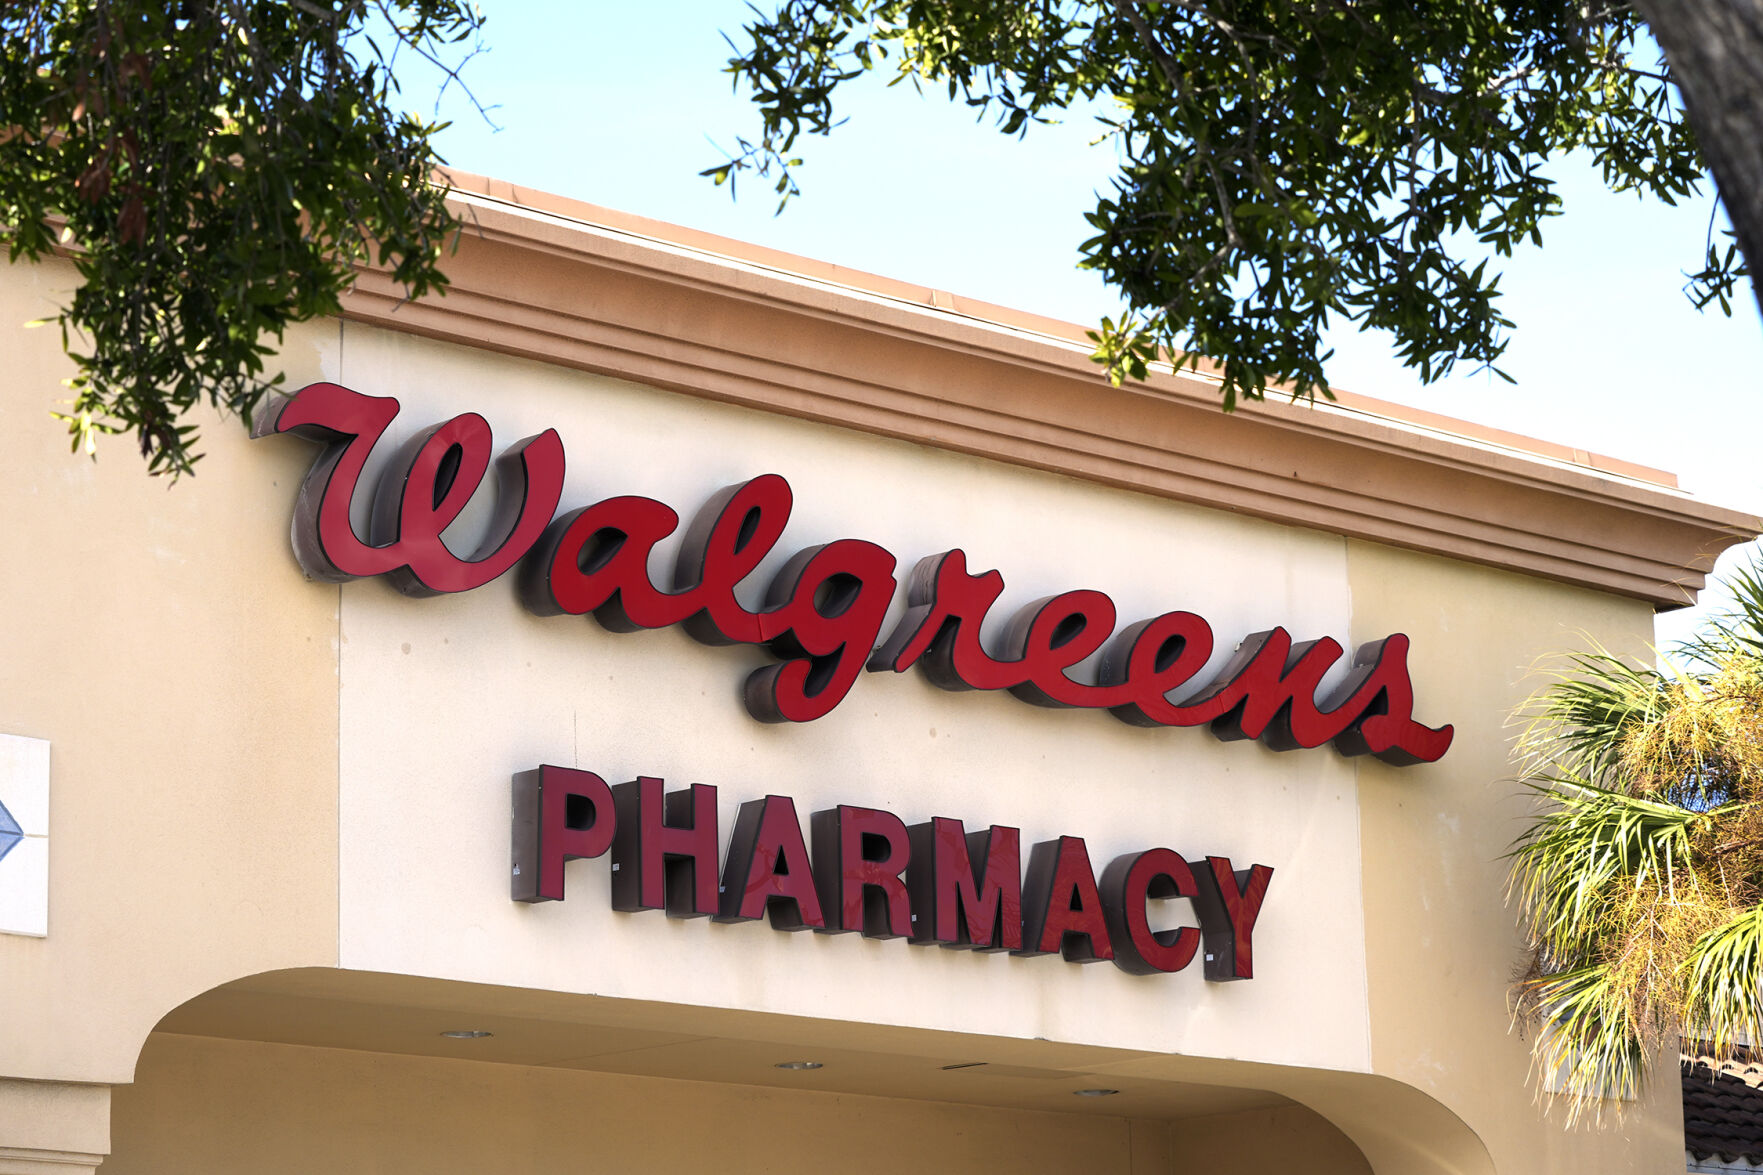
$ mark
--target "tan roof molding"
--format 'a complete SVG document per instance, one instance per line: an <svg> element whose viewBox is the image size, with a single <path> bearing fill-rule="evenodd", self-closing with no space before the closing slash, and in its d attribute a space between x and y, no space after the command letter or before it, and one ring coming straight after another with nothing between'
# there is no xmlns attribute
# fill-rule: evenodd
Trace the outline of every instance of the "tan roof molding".
<svg viewBox="0 0 1763 1175"><path fill-rule="evenodd" d="M1145 384L1112 388L1089 359L1081 328L622 214L455 174L455 202L468 226L446 268L452 284L446 297L407 303L384 270L365 269L344 305L347 319L1203 505L1616 592L1668 608L1691 603L1719 551L1763 531L1763 519L1682 495L1668 474L1353 396L1333 406L1269 402L1226 415L1206 374L1158 374Z"/></svg>

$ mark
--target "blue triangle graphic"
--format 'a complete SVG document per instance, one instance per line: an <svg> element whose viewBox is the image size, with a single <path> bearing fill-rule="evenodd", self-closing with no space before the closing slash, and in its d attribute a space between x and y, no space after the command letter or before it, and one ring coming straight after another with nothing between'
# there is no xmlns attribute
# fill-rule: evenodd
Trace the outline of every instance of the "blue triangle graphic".
<svg viewBox="0 0 1763 1175"><path fill-rule="evenodd" d="M22 829L4 805L0 802L0 860L4 859L7 855L23 838Z"/></svg>

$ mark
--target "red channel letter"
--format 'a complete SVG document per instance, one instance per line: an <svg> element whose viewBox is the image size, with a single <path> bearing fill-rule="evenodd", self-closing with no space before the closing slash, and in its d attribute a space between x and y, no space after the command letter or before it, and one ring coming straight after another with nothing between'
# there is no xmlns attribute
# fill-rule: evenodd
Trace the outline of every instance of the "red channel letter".
<svg viewBox="0 0 1763 1175"><path fill-rule="evenodd" d="M293 524L293 546L306 574L331 583L384 573L406 595L425 596L466 591L486 584L516 564L542 535L560 500L565 464L561 439L550 429L510 446L495 463L498 485L495 513L487 537L469 558L454 556L441 537L477 490L491 464L491 432L481 417L468 413L418 434L400 450L372 492L370 542L361 541L350 520L351 503L368 455L400 410L394 398L365 396L333 383L318 383L273 403L255 424L255 435L292 432L327 446L302 483Z"/></svg>
<svg viewBox="0 0 1763 1175"><path fill-rule="evenodd" d="M688 918L715 914L718 908L717 891L718 817L716 788L694 783L689 789L665 793L663 780L650 776L610 788L616 805L618 831L612 846L612 905L615 910L630 912L649 909L664 909L669 917Z"/></svg>
<svg viewBox="0 0 1763 1175"><path fill-rule="evenodd" d="M983 951L1019 950L1023 947L1022 894L1019 829L1002 825L967 834L961 821L939 817L910 828L912 855L907 874L915 922L912 942Z"/></svg>
<svg viewBox="0 0 1763 1175"><path fill-rule="evenodd" d="M1031 852L1024 890L1024 947L1016 953L1028 955L1060 952L1067 961L1083 963L1112 959L1114 952L1084 839L1062 835L1059 840L1037 843Z"/></svg>
<svg viewBox="0 0 1763 1175"><path fill-rule="evenodd" d="M1205 978L1217 982L1243 980L1253 978L1252 936L1273 872L1273 868L1258 864L1248 870L1235 871L1227 857L1208 856L1204 863L1193 863L1198 892L1195 897L1195 907L1201 923L1205 956Z"/></svg>
<svg viewBox="0 0 1763 1175"><path fill-rule="evenodd" d="M725 922L752 921L766 913L774 930L825 929L825 924L807 851L792 798L773 795L740 805L723 873L721 909L715 920Z"/></svg>
<svg viewBox="0 0 1763 1175"><path fill-rule="evenodd" d="M902 938L911 934L910 909L906 883L902 877L912 852L905 824L895 815L879 810L842 805L813 815L814 863L822 909L828 914L827 932L861 931L866 938Z"/></svg>
<svg viewBox="0 0 1763 1175"><path fill-rule="evenodd" d="M1201 930L1192 926L1154 933L1149 927L1148 900L1197 896L1199 890L1191 868L1176 852L1163 847L1116 858L1105 870L1100 886L1104 908L1115 947L1115 964L1130 973L1143 974L1180 971L1191 963L1201 940Z"/></svg>
<svg viewBox="0 0 1763 1175"><path fill-rule="evenodd" d="M610 789L600 777L590 772L547 765L515 775L513 781L513 863L510 892L514 900L528 903L564 899L564 865L568 860L598 857L612 844L616 826L615 804Z"/></svg>

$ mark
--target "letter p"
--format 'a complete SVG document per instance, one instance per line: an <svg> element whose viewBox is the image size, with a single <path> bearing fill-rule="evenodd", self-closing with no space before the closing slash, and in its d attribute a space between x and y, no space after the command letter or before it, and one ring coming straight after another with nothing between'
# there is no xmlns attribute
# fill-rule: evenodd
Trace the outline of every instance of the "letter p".
<svg viewBox="0 0 1763 1175"><path fill-rule="evenodd" d="M616 827L616 813L610 787L598 776L589 772L547 765L513 776L513 799L511 899L529 903L564 899L564 865L568 860L601 856L611 845Z"/></svg>

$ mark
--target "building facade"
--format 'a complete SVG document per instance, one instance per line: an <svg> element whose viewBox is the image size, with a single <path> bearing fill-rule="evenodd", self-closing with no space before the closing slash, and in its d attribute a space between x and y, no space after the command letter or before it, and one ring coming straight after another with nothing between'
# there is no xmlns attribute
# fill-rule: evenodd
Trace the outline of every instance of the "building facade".
<svg viewBox="0 0 1763 1175"><path fill-rule="evenodd" d="M1686 603L1719 550L1758 532L1758 519L1691 500L1658 472L1366 402L1220 413L1205 373L1109 388L1071 327L464 178L465 233L447 298L404 305L383 273L365 273L343 320L299 327L281 354L291 398L264 411L255 436L212 420L199 475L170 489L147 480L122 445L97 464L69 458L51 409L67 365L54 335L14 327L51 311L72 270L14 267L0 280L10 573L0 589L0 798L17 825L0 880L0 1172L970 1171L1654 1172L1682 1162L1685 1141L1668 1057L1650 1099L1573 1132L1550 1114L1504 1000L1519 955L1501 859L1520 818L1507 720L1551 655L1589 642L1643 653L1654 609Z"/></svg>

